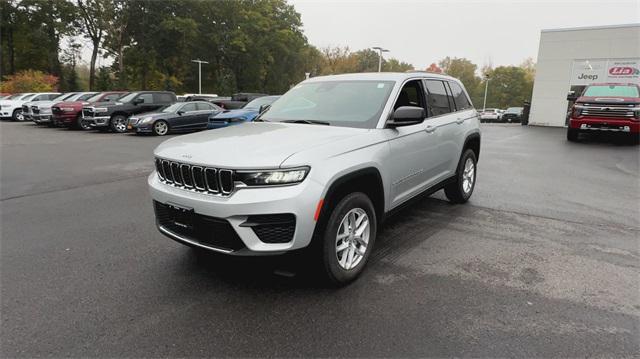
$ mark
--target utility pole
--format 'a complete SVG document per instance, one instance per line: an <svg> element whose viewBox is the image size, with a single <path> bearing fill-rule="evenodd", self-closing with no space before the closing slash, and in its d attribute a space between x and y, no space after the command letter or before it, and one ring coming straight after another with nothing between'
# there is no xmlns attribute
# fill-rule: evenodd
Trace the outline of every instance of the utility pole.
<svg viewBox="0 0 640 359"><path fill-rule="evenodd" d="M488 75L486 75L485 78L485 90L484 94L483 109L483 113L486 107L487 94L488 88L488 84L490 79Z"/></svg>
<svg viewBox="0 0 640 359"><path fill-rule="evenodd" d="M385 52L389 52L389 50L385 49L384 49L381 47L373 47L372 49L378 50L379 54L379 61L378 68L378 72L381 72L382 58L382 53Z"/></svg>
<svg viewBox="0 0 640 359"><path fill-rule="evenodd" d="M198 71L199 75L198 80L199 80L198 85L199 83L199 89L198 93L201 94L201 66L204 62L204 64L208 64L210 62L199 60L201 59L197 59L195 60L191 60L192 62L197 63L198 63Z"/></svg>

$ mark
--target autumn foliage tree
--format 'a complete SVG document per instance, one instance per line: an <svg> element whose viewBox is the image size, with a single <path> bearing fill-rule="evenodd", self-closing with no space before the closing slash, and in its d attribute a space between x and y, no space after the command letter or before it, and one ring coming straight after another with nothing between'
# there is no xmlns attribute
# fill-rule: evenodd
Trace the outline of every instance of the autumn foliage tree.
<svg viewBox="0 0 640 359"><path fill-rule="evenodd" d="M34 92L42 92L53 91L57 89L58 77L48 74L43 73L42 71L29 70L25 70L5 77L0 86L0 92L7 93Z"/></svg>

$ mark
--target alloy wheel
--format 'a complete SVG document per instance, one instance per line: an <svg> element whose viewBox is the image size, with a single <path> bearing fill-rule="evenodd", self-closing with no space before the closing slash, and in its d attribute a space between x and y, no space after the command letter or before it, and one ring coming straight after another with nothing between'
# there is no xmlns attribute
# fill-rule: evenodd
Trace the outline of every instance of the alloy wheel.
<svg viewBox="0 0 640 359"><path fill-rule="evenodd" d="M117 132L125 132L127 128L127 126L126 122L127 122L126 118L119 116L114 119L115 123L115 126L114 126Z"/></svg>
<svg viewBox="0 0 640 359"><path fill-rule="evenodd" d="M474 162L472 158L467 158L465 162L463 173L463 181L462 185L464 193L466 194L470 193L473 188L474 183L475 179L475 166Z"/></svg>
<svg viewBox="0 0 640 359"><path fill-rule="evenodd" d="M154 130L156 134L161 136L166 134L168 132L168 128L167 124L163 121L157 121L154 125Z"/></svg>
<svg viewBox="0 0 640 359"><path fill-rule="evenodd" d="M360 208L353 208L345 215L341 221L336 235L335 250L338 263L343 269L348 270L355 268L363 259L367 249L370 235L370 223L366 211Z"/></svg>

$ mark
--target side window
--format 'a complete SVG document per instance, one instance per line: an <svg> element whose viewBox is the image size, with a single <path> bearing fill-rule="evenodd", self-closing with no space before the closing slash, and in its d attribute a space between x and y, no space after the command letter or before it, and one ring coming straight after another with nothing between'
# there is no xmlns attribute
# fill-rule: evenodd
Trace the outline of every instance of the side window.
<svg viewBox="0 0 640 359"><path fill-rule="evenodd" d="M115 101L122 95L120 94L109 94L104 97L103 101Z"/></svg>
<svg viewBox="0 0 640 359"><path fill-rule="evenodd" d="M197 103L197 110L200 111L209 111L213 110L213 106L209 104L205 103Z"/></svg>
<svg viewBox="0 0 640 359"><path fill-rule="evenodd" d="M186 112L196 111L197 109L196 104L194 103L189 103L182 106L181 111Z"/></svg>
<svg viewBox="0 0 640 359"><path fill-rule="evenodd" d="M446 114L452 111L450 107L449 101L445 87L443 81L437 80L425 80L425 84L428 92L427 97L427 104L428 112L430 116L437 116Z"/></svg>
<svg viewBox="0 0 640 359"><path fill-rule="evenodd" d="M401 90L394 106L394 111L400 107L405 106L411 106L424 107L424 100L422 88L419 80L413 80L406 83Z"/></svg>
<svg viewBox="0 0 640 359"><path fill-rule="evenodd" d="M456 108L458 111L467 109L472 108L472 106L466 94L462 88L458 83L454 82L449 82Z"/></svg>
<svg viewBox="0 0 640 359"><path fill-rule="evenodd" d="M153 95L149 93L142 93L144 94L140 94L137 98L142 100L142 103L146 104L151 103L153 103Z"/></svg>
<svg viewBox="0 0 640 359"><path fill-rule="evenodd" d="M158 103L171 103L175 102L173 98L170 94L166 93L155 93L154 96L155 102Z"/></svg>

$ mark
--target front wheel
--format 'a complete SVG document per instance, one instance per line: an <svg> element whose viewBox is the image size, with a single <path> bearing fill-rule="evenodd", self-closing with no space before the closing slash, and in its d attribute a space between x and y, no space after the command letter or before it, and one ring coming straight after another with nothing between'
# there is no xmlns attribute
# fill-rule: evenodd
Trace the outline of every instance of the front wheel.
<svg viewBox="0 0 640 359"><path fill-rule="evenodd" d="M17 109L13 111L12 118L13 121L24 121L24 116L22 110L23 109Z"/></svg>
<svg viewBox="0 0 640 359"><path fill-rule="evenodd" d="M162 120L157 120L153 125L153 133L158 136L162 136L166 135L169 131L169 127L166 121Z"/></svg>
<svg viewBox="0 0 640 359"><path fill-rule="evenodd" d="M475 186L476 178L477 157L473 150L467 149L463 154L458 165L456 174L455 181L445 186L445 194L451 203L466 203L472 194Z"/></svg>
<svg viewBox="0 0 640 359"><path fill-rule="evenodd" d="M75 121L73 128L79 130L90 130L91 128L88 123L83 121L83 119L81 115L78 115Z"/></svg>
<svg viewBox="0 0 640 359"><path fill-rule="evenodd" d="M374 207L368 196L360 192L356 192L345 196L333 209L328 219L322 238L322 261L325 276L333 285L344 285L356 279L362 272L371 253L376 238L377 222Z"/></svg>
<svg viewBox="0 0 640 359"><path fill-rule="evenodd" d="M116 115L111 117L110 122L110 127L113 132L119 133L123 133L127 131L127 119L125 116L121 115Z"/></svg>

